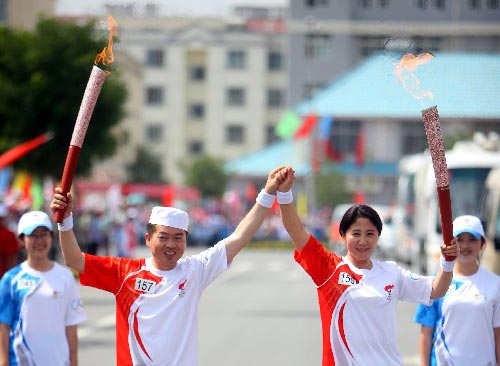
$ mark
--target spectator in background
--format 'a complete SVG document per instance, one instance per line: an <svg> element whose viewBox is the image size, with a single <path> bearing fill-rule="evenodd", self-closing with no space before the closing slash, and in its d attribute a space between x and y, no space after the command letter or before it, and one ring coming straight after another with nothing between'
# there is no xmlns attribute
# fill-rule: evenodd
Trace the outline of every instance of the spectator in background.
<svg viewBox="0 0 500 366"><path fill-rule="evenodd" d="M470 215L464 215L456 218L453 223L453 234L458 245L459 252L453 273L453 280L445 296L435 301L429 306L418 305L414 319L415 322L421 324L421 330L419 343L420 351L420 366L441 366L498 365L500 361L500 277L480 266L480 257L486 244L485 236L482 224L478 217Z"/></svg>
<svg viewBox="0 0 500 366"><path fill-rule="evenodd" d="M107 237L105 231L103 230L102 213L101 211L92 211L90 214L90 218L88 226L88 242L89 240L87 251L89 254L96 255L99 249L99 248L103 248L107 255Z"/></svg>
<svg viewBox="0 0 500 366"><path fill-rule="evenodd" d="M0 279L6 271L11 268L18 264L18 258L20 250L19 243L14 233L8 229L6 220L8 216L8 209L4 203L0 203Z"/></svg>
<svg viewBox="0 0 500 366"><path fill-rule="evenodd" d="M41 211L31 211L21 216L18 226L18 234L26 250L27 259L5 273L0 282L0 365L21 366L77 366L77 351L78 345L77 324L86 319L75 278L69 269L51 260L49 254L53 240L53 226L47 214Z"/></svg>

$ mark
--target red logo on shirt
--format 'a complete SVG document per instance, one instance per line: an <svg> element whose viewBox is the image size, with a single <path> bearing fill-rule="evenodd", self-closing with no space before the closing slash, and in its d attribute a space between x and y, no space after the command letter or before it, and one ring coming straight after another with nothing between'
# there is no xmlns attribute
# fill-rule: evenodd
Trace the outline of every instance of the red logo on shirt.
<svg viewBox="0 0 500 366"><path fill-rule="evenodd" d="M394 287L394 285L386 285L384 288L384 292L385 290L388 294L386 299L389 301L391 301L392 295L391 297L392 290Z"/></svg>
<svg viewBox="0 0 500 366"><path fill-rule="evenodd" d="M186 279L181 283L180 283L178 287L179 291L178 295L181 297L185 295L185 285L187 281L187 279Z"/></svg>

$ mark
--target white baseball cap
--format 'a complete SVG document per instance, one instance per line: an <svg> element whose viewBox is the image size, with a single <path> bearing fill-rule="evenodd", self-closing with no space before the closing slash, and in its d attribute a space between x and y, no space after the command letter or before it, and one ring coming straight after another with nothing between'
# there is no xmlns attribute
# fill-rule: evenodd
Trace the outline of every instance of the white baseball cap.
<svg viewBox="0 0 500 366"><path fill-rule="evenodd" d="M156 224L180 229L188 231L189 219L188 214L182 210L171 207L154 206L156 207L153 207L149 221L150 224Z"/></svg>
<svg viewBox="0 0 500 366"><path fill-rule="evenodd" d="M455 237L462 233L466 232L472 234L477 240L484 236L484 232L482 224L479 218L475 216L469 215L464 215L456 218L453 222L453 236Z"/></svg>
<svg viewBox="0 0 500 366"><path fill-rule="evenodd" d="M38 227L46 227L49 231L53 232L53 228L52 223L49 217L45 212L41 211L30 211L21 216L18 225L18 235L24 234L25 235L29 235L33 233Z"/></svg>

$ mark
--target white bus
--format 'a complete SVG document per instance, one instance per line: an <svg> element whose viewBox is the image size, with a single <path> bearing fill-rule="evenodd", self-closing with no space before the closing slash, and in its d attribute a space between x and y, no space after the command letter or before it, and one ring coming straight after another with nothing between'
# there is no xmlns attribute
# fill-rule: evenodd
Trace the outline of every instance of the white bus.
<svg viewBox="0 0 500 366"><path fill-rule="evenodd" d="M415 178L417 172L430 162L430 158L422 154L416 154L403 157L398 164L399 177L398 181L397 202L397 207L393 216L393 225L396 238L395 254L396 259L409 265L412 264L413 253L417 252L419 243L416 238L414 215L416 202L415 191Z"/></svg>
<svg viewBox="0 0 500 366"><path fill-rule="evenodd" d="M485 226L485 233L489 241L483 254L482 259L482 265L495 273L500 274L500 168L496 168L491 170L486 181L482 203L481 217Z"/></svg>
<svg viewBox="0 0 500 366"><path fill-rule="evenodd" d="M408 229L410 237L405 239L409 249L409 260L414 270L423 273L433 274L437 271L440 252L439 247L443 240L442 235L435 179L432 163L429 154L421 154L421 160L412 178L414 203L413 204L413 216ZM473 141L457 142L453 148L445 153L450 177L450 186L453 218L466 214L481 216L481 201L485 182L491 169L500 166L500 154L498 149L488 150L478 143ZM404 246L406 242L400 242L399 246Z"/></svg>

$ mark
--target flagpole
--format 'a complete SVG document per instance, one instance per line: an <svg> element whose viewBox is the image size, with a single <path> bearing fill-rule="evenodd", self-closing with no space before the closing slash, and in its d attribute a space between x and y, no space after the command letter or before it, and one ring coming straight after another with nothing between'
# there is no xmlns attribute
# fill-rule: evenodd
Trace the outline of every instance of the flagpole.
<svg viewBox="0 0 500 366"><path fill-rule="evenodd" d="M316 146L315 141L317 141L318 133L318 126L317 123L309 137L309 147L308 149L309 153L308 160L310 168L310 173L306 182L306 190L308 199L307 202L307 209L308 215L316 213L317 200L316 199L316 174L318 174L320 169L320 162L315 160L315 159L319 158L315 155L316 153Z"/></svg>

